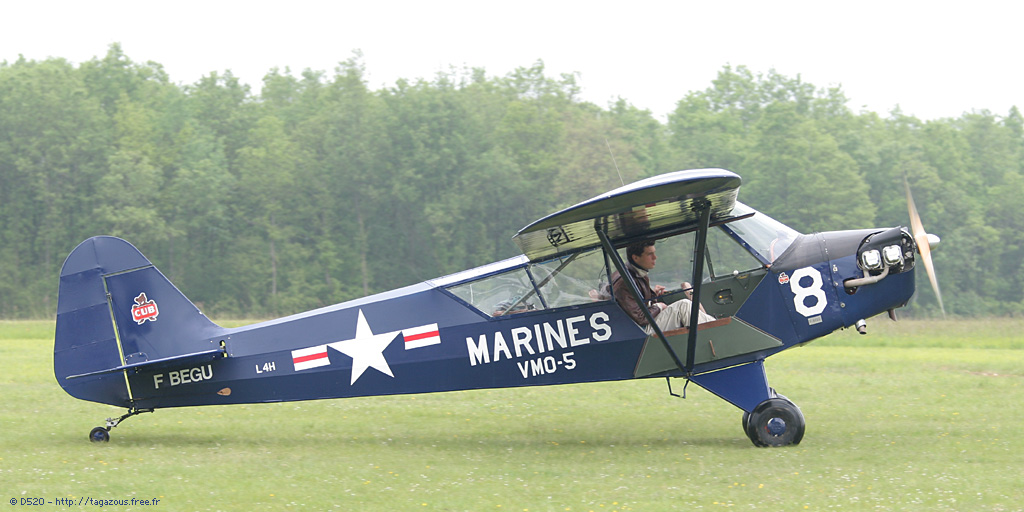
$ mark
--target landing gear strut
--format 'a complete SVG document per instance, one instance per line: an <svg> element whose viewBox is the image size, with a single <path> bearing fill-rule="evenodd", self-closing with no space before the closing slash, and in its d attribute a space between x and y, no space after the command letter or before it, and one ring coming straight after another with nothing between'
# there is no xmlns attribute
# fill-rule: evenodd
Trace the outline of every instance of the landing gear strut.
<svg viewBox="0 0 1024 512"><path fill-rule="evenodd" d="M132 416L143 413L154 412L154 409L137 409L133 407L129 409L127 413L116 419L112 418L107 418L105 427L94 427L89 434L89 440L94 443L101 442L109 442L110 437L109 432L123 421Z"/></svg>
<svg viewBox="0 0 1024 512"><path fill-rule="evenodd" d="M799 408L785 397L780 395L762 402L750 413L743 413L743 425L745 432L754 445L760 447L775 447L800 444L805 431L805 419Z"/></svg>

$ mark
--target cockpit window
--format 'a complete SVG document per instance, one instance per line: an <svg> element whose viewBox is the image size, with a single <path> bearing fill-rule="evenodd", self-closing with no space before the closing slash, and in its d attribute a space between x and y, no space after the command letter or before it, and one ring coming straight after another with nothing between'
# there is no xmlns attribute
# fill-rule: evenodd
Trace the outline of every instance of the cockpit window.
<svg viewBox="0 0 1024 512"><path fill-rule="evenodd" d="M607 273L602 250L591 250L531 265L530 271L536 281L546 305L550 308L569 306L591 302L602 296L599 291L607 281Z"/></svg>
<svg viewBox="0 0 1024 512"><path fill-rule="evenodd" d="M598 290L608 281L602 250L596 249L562 256L523 267L517 267L501 273L448 287L447 290L488 316L497 317L545 309L557 308L588 303L603 299Z"/></svg>
<svg viewBox="0 0 1024 512"><path fill-rule="evenodd" d="M561 256L537 263L515 262L511 260L500 262L507 270L486 266L442 279L449 283L467 278L474 279L445 287L448 291L488 316L497 317L540 310L573 306L611 299L608 288L608 271L602 249L595 249ZM787 226L737 201L732 216L754 215L708 230L705 279L761 268L781 255L800 234ZM650 274L652 284L661 284L671 290L679 288L681 282L692 281L695 231L658 240L658 263ZM625 261L625 248L619 251ZM491 274L481 278L472 277Z"/></svg>
<svg viewBox="0 0 1024 512"><path fill-rule="evenodd" d="M708 231L707 244L707 260L710 273L712 278L736 273L741 273L763 267L763 263L724 230L714 228Z"/></svg>
<svg viewBox="0 0 1024 512"><path fill-rule="evenodd" d="M669 290L678 290L682 283L693 281L694 246L696 239L696 232L690 232L658 240L656 244L657 264L648 272L652 285L659 284L665 286ZM746 272L764 266L751 252L736 241L733 237L717 228L712 228L708 233L705 256L705 266L702 277L706 279L738 272ZM619 252L625 261L625 249Z"/></svg>
<svg viewBox="0 0 1024 512"><path fill-rule="evenodd" d="M695 232L690 232L658 240L655 245L657 258L655 267L648 272L651 285L661 285L670 290L680 289L681 283L692 281L695 236ZM624 262L629 262L625 247L619 251Z"/></svg>
<svg viewBox="0 0 1024 512"><path fill-rule="evenodd" d="M524 268L520 267L495 275L462 284L449 287L448 290L464 301L472 305L489 316L499 316L537 309L538 298L527 299L527 294L533 295L534 288L529 276Z"/></svg>
<svg viewBox="0 0 1024 512"><path fill-rule="evenodd" d="M768 216L751 208L743 203L737 202L732 212L732 216L740 216L753 213L751 217L726 224L723 227L727 232L731 232L769 263L774 262L792 243L800 234L800 233Z"/></svg>
<svg viewBox="0 0 1024 512"><path fill-rule="evenodd" d="M753 214L747 218L730 222L709 230L706 245L704 278L715 278L736 273L743 273L764 267L784 252L800 234L781 223L737 201L731 215L736 217ZM690 232L657 240L657 264L650 272L651 283L664 285L669 290L677 289L682 282L691 282L696 232ZM619 251L625 261L625 249Z"/></svg>

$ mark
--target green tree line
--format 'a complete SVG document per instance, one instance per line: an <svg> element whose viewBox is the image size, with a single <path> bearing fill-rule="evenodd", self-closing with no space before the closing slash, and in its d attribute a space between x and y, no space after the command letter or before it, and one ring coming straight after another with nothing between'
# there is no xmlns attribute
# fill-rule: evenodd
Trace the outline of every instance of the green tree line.
<svg viewBox="0 0 1024 512"><path fill-rule="evenodd" d="M576 75L547 76L542 61L499 77L480 69L452 70L429 79L401 80L391 87L370 90L358 52L331 72L270 69L258 95L228 72L208 74L192 85L176 85L157 62L135 63L113 44L105 56L76 65L59 58L0 63L0 318L46 317L55 314L58 271L67 253L85 237L102 234L118 235L134 243L210 316L266 316L288 314L422 281L517 254L510 235L536 218L636 179L682 168L723 167L744 178L740 199L803 232L908 224L902 177L906 175L927 228L944 239L934 256L947 310L959 315L1016 315L1024 310L1024 119L1016 108L1002 116L986 111L926 122L894 110L884 117L872 112L853 112L840 88L819 88L793 77L726 65L704 91L686 92L664 122L621 98L603 107L580 100ZM935 315L938 306L922 272L910 315Z"/></svg>

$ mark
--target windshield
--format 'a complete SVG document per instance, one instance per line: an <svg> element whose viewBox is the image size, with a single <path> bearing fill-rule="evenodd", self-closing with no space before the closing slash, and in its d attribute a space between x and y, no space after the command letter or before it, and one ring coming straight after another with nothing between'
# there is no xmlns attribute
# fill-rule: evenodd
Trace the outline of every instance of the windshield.
<svg viewBox="0 0 1024 512"><path fill-rule="evenodd" d="M754 213L752 217L732 222L722 226L727 230L731 232L769 263L774 262L791 244L801 234L778 221L737 201L732 212L733 217Z"/></svg>

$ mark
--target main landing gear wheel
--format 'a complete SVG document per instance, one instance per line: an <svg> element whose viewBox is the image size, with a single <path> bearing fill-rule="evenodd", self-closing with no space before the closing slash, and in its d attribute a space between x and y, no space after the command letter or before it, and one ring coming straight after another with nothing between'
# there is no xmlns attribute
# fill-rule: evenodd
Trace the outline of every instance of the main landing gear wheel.
<svg viewBox="0 0 1024 512"><path fill-rule="evenodd" d="M805 431L805 420L799 408L789 400L783 397L767 399L762 402L750 413L744 413L743 420L745 432L754 445L760 447L774 447L800 444Z"/></svg>
<svg viewBox="0 0 1024 512"><path fill-rule="evenodd" d="M89 433L89 440L94 443L103 442L109 442L110 437L107 429L103 427L96 427Z"/></svg>

